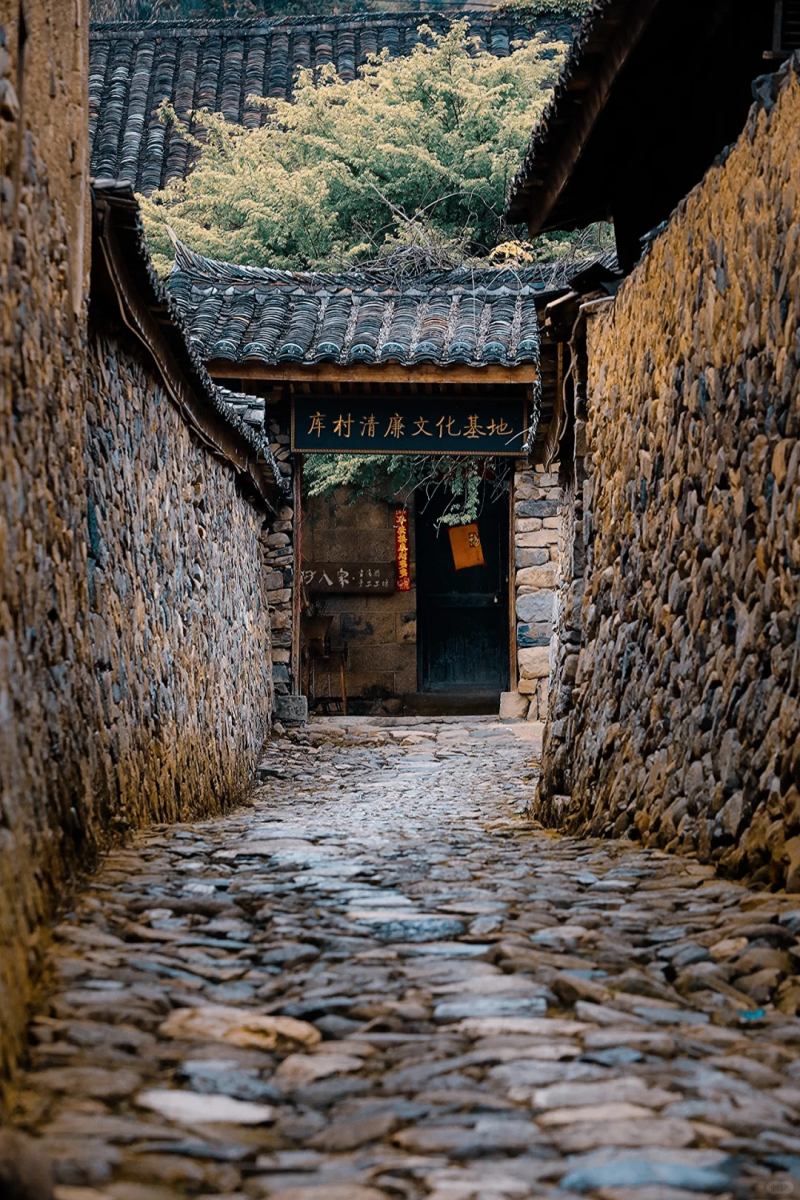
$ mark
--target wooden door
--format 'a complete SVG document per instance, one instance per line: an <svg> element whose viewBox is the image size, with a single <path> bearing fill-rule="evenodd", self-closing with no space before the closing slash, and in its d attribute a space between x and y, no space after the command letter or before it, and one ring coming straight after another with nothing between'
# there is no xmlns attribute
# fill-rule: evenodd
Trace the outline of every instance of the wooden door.
<svg viewBox="0 0 800 1200"><path fill-rule="evenodd" d="M485 494L477 524L486 565L455 570L447 527L435 525L444 508L444 497L428 501L423 494L416 495L416 562L420 688L424 692L499 692L508 689L509 662L508 576L509 512L507 494L493 501Z"/></svg>

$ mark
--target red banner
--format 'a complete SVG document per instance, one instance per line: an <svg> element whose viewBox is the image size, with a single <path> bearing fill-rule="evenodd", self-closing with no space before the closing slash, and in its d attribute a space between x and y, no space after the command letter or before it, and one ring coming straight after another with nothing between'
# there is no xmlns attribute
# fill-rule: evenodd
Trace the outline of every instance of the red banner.
<svg viewBox="0 0 800 1200"><path fill-rule="evenodd" d="M396 508L394 515L395 545L397 575L396 584L396 591L405 591L410 590L409 540L408 536L409 524L409 516L407 508Z"/></svg>

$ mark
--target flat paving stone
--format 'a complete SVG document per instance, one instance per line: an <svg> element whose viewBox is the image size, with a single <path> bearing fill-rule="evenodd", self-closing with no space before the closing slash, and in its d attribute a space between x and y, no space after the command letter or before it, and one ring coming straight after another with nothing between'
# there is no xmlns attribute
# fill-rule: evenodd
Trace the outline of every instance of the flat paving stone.
<svg viewBox="0 0 800 1200"><path fill-rule="evenodd" d="M29 1068L20 1081L12 1120L56 1177L55 1200L261 1200L676 1200L800 1195L800 911L791 897L755 892L716 876L709 865L620 842L552 836L525 816L536 781L536 738L487 718L379 721L331 718L266 744L252 803L216 820L152 827L109 855L55 930L49 965L50 988L31 1024Z"/></svg>

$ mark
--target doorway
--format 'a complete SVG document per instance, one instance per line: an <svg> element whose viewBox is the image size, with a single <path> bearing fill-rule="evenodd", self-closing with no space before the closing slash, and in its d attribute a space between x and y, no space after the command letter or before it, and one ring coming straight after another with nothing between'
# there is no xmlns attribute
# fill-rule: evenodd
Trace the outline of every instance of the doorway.
<svg viewBox="0 0 800 1200"><path fill-rule="evenodd" d="M431 499L421 493L416 496L416 559L419 687L422 692L496 695L509 688L509 616L508 607L509 505L507 491L493 497L491 484L484 483L477 523L485 565L456 569L447 526L436 527L446 505L446 497L437 494Z"/></svg>

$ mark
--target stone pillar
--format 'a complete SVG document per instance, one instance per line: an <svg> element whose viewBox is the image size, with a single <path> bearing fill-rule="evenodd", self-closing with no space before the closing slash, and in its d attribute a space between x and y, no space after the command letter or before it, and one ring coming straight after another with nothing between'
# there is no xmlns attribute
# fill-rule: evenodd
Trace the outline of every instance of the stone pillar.
<svg viewBox="0 0 800 1200"><path fill-rule="evenodd" d="M543 465L530 466L526 459L517 462L514 487L515 610L518 675L516 686L520 699L528 698L527 719L544 721L547 714L549 680L555 619L560 516L562 497L557 463L546 470Z"/></svg>
<svg viewBox="0 0 800 1200"><path fill-rule="evenodd" d="M293 608L293 554L295 513L289 502L278 511L277 517L265 529L263 536L272 636L272 656L275 697L286 695L298 690L296 683L291 677L291 663ZM268 418L265 424L270 444L284 478L291 482L292 470L289 435L276 420Z"/></svg>

